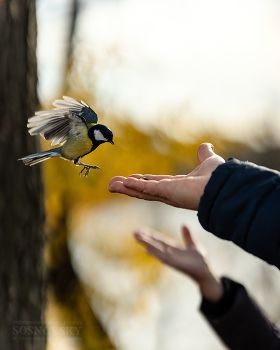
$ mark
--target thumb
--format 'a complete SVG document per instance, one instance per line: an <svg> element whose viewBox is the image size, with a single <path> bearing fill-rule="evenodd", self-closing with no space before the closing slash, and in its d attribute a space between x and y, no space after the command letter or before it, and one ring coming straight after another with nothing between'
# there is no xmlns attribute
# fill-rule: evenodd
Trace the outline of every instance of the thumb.
<svg viewBox="0 0 280 350"><path fill-rule="evenodd" d="M184 225L182 227L182 237L184 242L187 247L194 246L195 244L190 233L189 229Z"/></svg>
<svg viewBox="0 0 280 350"><path fill-rule="evenodd" d="M214 150L214 146L210 143L204 143L200 145L197 151L197 157L200 163L201 163L211 156L215 155Z"/></svg>

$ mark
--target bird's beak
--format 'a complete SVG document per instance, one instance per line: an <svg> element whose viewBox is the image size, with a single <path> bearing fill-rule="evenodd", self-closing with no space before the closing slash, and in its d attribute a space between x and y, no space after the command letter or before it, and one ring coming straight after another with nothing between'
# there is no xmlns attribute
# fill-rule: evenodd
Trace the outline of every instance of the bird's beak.
<svg viewBox="0 0 280 350"><path fill-rule="evenodd" d="M109 142L113 145L115 145L114 141L112 140L110 141Z"/></svg>

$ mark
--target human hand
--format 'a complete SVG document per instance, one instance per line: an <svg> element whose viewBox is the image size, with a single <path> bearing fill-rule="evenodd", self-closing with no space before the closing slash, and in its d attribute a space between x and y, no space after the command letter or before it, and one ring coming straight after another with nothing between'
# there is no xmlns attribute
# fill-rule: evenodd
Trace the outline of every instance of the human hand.
<svg viewBox="0 0 280 350"><path fill-rule="evenodd" d="M223 158L215 154L213 146L207 142L199 146L197 153L198 160L201 164L195 168L192 172L187 175L179 175L175 176L165 175L147 175L135 174L128 177L117 176L111 179L109 183L109 192L116 193L114 192L125 194L129 196L152 201L158 201L177 207L188 209L197 210L199 205L200 199L204 192L205 187L209 180L213 171L221 164L225 162Z"/></svg>
<svg viewBox="0 0 280 350"><path fill-rule="evenodd" d="M165 239L156 234L148 228L143 228L134 232L134 234L137 241L145 246L147 253L157 258L164 263L182 272L193 279L199 286L202 294L207 299L214 302L219 300L222 296L224 291L222 281L216 277L210 269L203 255L198 249L191 236L190 232L186 226L182 226L182 236L186 246L186 249L179 248L173 240L169 239Z"/></svg>

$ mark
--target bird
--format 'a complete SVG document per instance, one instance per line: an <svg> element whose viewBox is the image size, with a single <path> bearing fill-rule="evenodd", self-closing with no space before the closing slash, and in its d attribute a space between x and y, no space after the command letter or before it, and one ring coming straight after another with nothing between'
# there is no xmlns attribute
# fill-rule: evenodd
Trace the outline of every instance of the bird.
<svg viewBox="0 0 280 350"><path fill-rule="evenodd" d="M61 144L60 147L53 148L46 151L29 155L19 159L26 165L32 166L36 164L51 158L59 157L65 160L73 161L76 166L84 166L79 173L80 177L85 170L84 176L87 177L91 169L100 169L98 166L88 165L81 162L80 159L93 151L101 144L107 142L114 144L112 131L106 126L101 124L97 124L98 120L97 114L83 101L80 102L71 97L63 96L63 100L55 100L53 104L56 108L49 110L37 111L33 117L29 118L27 126L30 135L34 135L39 134L48 141L52 141L51 146Z"/></svg>

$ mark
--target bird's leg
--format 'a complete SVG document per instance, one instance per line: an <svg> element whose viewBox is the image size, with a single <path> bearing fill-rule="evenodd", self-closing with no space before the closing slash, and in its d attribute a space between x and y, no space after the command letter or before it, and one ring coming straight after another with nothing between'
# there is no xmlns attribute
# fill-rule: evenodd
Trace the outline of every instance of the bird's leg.
<svg viewBox="0 0 280 350"><path fill-rule="evenodd" d="M86 171L84 175L86 178L90 171L90 169L100 169L101 171L101 168L97 166L88 165L81 162L77 159L76 159L73 161L76 166L83 166L83 168L79 173L80 177L81 175L86 168Z"/></svg>

